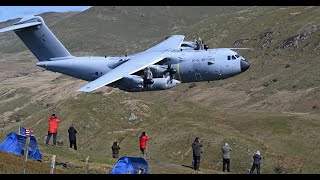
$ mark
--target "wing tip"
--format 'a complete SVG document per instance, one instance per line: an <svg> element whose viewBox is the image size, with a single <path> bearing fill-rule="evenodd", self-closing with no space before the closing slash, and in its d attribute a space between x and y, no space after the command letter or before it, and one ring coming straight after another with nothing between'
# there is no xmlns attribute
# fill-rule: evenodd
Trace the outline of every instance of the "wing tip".
<svg viewBox="0 0 320 180"><path fill-rule="evenodd" d="M79 88L81 89L77 89L76 92L81 93L87 93L91 91L90 89L89 91L84 89L85 88Z"/></svg>
<svg viewBox="0 0 320 180"><path fill-rule="evenodd" d="M0 33L11 31L22 29L29 27L35 26L41 24L41 22L31 22L27 23L15 24L14 25L8 26L0 29Z"/></svg>

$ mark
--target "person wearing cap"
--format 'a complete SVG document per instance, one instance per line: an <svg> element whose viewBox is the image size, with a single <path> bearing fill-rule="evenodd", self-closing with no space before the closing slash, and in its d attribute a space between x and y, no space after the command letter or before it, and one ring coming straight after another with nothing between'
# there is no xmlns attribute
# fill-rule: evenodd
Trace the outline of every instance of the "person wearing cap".
<svg viewBox="0 0 320 180"><path fill-rule="evenodd" d="M201 139L198 137L196 137L192 145L193 155L193 160L194 170L199 171L201 154L203 153L202 148Z"/></svg>
<svg viewBox="0 0 320 180"><path fill-rule="evenodd" d="M252 167L250 171L250 174L253 174L253 172L255 169L256 167L257 171L257 174L260 174L260 166L261 158L260 151L255 151L257 152L253 155L253 159L254 159Z"/></svg>
<svg viewBox="0 0 320 180"><path fill-rule="evenodd" d="M230 153L231 149L228 143L225 143L223 147L222 148L223 167L223 171L225 171L227 168L227 172L230 172Z"/></svg>
<svg viewBox="0 0 320 180"><path fill-rule="evenodd" d="M52 135L53 135L53 146L56 146L56 142L58 129L58 123L60 123L60 119L57 118L55 114L52 114L50 118L48 120L49 130L48 128L48 133L46 141L46 145L48 145L49 142Z"/></svg>

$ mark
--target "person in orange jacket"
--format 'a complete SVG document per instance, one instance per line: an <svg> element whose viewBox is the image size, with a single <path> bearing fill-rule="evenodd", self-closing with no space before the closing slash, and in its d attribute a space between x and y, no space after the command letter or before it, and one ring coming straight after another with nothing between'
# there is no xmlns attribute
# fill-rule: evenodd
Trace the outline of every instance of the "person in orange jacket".
<svg viewBox="0 0 320 180"><path fill-rule="evenodd" d="M47 146L49 142L52 135L53 135L53 146L56 146L56 140L58 128L58 124L60 121L61 120L57 118L55 114L52 114L50 118L48 120L49 127L48 131L48 135L46 140L46 144Z"/></svg>

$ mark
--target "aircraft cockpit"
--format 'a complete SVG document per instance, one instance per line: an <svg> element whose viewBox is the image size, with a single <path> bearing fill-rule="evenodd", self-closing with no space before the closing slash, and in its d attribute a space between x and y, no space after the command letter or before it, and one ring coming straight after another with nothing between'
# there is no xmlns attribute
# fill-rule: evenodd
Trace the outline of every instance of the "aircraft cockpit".
<svg viewBox="0 0 320 180"><path fill-rule="evenodd" d="M238 54L234 54L236 55L231 55L227 56L227 60L232 60L241 59L245 59L243 58Z"/></svg>
<svg viewBox="0 0 320 180"><path fill-rule="evenodd" d="M234 54L236 55L232 55L228 56L228 60L233 60L237 59L241 57L239 54Z"/></svg>

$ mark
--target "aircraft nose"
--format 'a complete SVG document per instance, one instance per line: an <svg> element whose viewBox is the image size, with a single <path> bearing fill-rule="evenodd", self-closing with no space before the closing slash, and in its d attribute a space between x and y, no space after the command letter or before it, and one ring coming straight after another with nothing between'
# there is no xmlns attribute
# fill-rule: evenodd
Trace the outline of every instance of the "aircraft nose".
<svg viewBox="0 0 320 180"><path fill-rule="evenodd" d="M246 59L242 60L240 62L241 71L244 72L250 67L250 62Z"/></svg>

